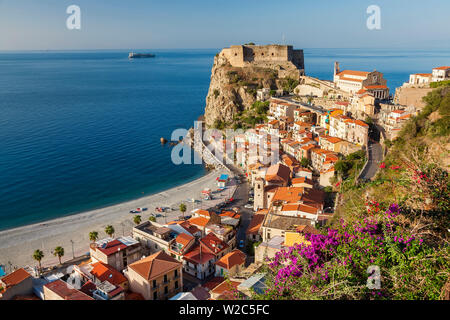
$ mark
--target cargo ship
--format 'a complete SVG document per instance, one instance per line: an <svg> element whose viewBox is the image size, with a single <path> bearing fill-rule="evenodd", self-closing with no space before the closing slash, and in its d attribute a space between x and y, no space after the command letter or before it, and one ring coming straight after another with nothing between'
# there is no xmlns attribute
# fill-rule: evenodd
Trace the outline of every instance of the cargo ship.
<svg viewBox="0 0 450 320"><path fill-rule="evenodd" d="M129 59L136 58L148 58L155 57L155 55L153 54L149 54L151 53L147 54L139 53L130 52L128 57Z"/></svg>

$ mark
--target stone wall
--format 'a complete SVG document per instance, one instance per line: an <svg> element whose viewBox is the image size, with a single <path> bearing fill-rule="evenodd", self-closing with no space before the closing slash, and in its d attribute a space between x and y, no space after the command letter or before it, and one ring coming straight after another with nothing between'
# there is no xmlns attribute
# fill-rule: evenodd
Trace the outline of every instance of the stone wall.
<svg viewBox="0 0 450 320"><path fill-rule="evenodd" d="M424 108L426 104L421 99L434 89L430 88L420 88L402 87L398 87L396 91L394 99L394 103L409 107L414 107L416 111L420 111Z"/></svg>
<svg viewBox="0 0 450 320"><path fill-rule="evenodd" d="M304 70L304 57L303 50L294 50L292 46L284 45L267 45L263 46L249 45L235 45L228 48L223 49L219 55L227 60L233 67L243 67L253 65L263 65L266 67L272 63L279 65L284 62L292 64L292 67L295 67L300 70Z"/></svg>

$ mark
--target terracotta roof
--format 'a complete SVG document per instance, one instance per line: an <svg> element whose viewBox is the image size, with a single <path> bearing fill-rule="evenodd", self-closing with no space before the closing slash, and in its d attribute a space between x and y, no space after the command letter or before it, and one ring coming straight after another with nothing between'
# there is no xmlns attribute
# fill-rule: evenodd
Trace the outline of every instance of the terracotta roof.
<svg viewBox="0 0 450 320"><path fill-rule="evenodd" d="M170 271L181 267L182 263L173 258L167 254L163 250L156 253L129 265L129 267L143 277L144 279L149 280L165 274Z"/></svg>
<svg viewBox="0 0 450 320"><path fill-rule="evenodd" d="M265 178L265 180L269 182L272 181L279 181L286 182L289 180L290 174L290 168L280 163L278 163L278 164L270 166L267 170Z"/></svg>
<svg viewBox="0 0 450 320"><path fill-rule="evenodd" d="M114 285L119 286L128 280L127 279L127 278L118 271L109 265L101 262L97 262L97 263L92 264L93 269L89 272L102 282L107 280L109 282Z"/></svg>
<svg viewBox="0 0 450 320"><path fill-rule="evenodd" d="M210 217L210 212L208 210L196 209L195 212L196 214L207 217Z"/></svg>
<svg viewBox="0 0 450 320"><path fill-rule="evenodd" d="M326 136L326 140L333 144L336 143L343 141L343 140L337 137L328 136L327 138Z"/></svg>
<svg viewBox="0 0 450 320"><path fill-rule="evenodd" d="M175 242L179 243L184 247L188 245L192 240L196 240L195 239L194 237L184 233L179 233L175 239Z"/></svg>
<svg viewBox="0 0 450 320"><path fill-rule="evenodd" d="M433 68L433 70L445 70L450 69L450 66L443 66L439 67Z"/></svg>
<svg viewBox="0 0 450 320"><path fill-rule="evenodd" d="M305 234L319 234L320 232L318 230L311 226L307 225L301 225L296 228L296 230L297 232Z"/></svg>
<svg viewBox="0 0 450 320"><path fill-rule="evenodd" d="M272 202L277 201L281 201L289 203L295 203L301 200L302 195L304 191L304 187L280 187L278 188L277 188L274 195L272 199Z"/></svg>
<svg viewBox="0 0 450 320"><path fill-rule="evenodd" d="M119 251L127 248L128 246L116 239L107 243L106 243L104 247L100 246L98 246L97 245L96 250L102 251L101 252L108 256L115 253Z"/></svg>
<svg viewBox="0 0 450 320"><path fill-rule="evenodd" d="M214 233L211 232L199 240L200 243L207 253L209 251L210 253L215 254L216 254L223 251L224 250L229 247L228 244L223 241L217 237Z"/></svg>
<svg viewBox="0 0 450 320"><path fill-rule="evenodd" d="M356 76L367 77L370 72L361 71L349 70L343 70L336 75L340 76L351 75Z"/></svg>
<svg viewBox="0 0 450 320"><path fill-rule="evenodd" d="M211 260L215 260L215 255L212 254L203 250L200 254L200 245L195 245L195 247L191 250L185 254L184 253L183 259L197 264L204 264Z"/></svg>
<svg viewBox="0 0 450 320"><path fill-rule="evenodd" d="M313 181L305 177L296 177L298 178L293 178L291 182L292 184L305 183L312 185L314 184Z"/></svg>
<svg viewBox="0 0 450 320"><path fill-rule="evenodd" d="M201 227L205 227L209 222L210 219L203 217L193 217L187 220L190 224Z"/></svg>
<svg viewBox="0 0 450 320"><path fill-rule="evenodd" d="M241 282L226 280L211 290L212 293L220 295L225 293L230 292L237 290L237 287Z"/></svg>
<svg viewBox="0 0 450 320"><path fill-rule="evenodd" d="M94 300L93 298L82 292L72 287L67 283L63 281L60 279L57 280L46 284L43 286L45 287L59 296L65 300Z"/></svg>
<svg viewBox="0 0 450 320"><path fill-rule="evenodd" d="M225 280L223 277L214 277L207 282L202 285L205 288L209 290L211 290L218 286L220 284Z"/></svg>
<svg viewBox="0 0 450 320"><path fill-rule="evenodd" d="M1 278L1 282L6 286L6 288L17 285L18 284L32 276L25 270L26 269L21 268Z"/></svg>
<svg viewBox="0 0 450 320"><path fill-rule="evenodd" d="M207 300L210 298L209 289L206 288L201 286L197 286L197 287L193 289L190 291L197 299L198 300Z"/></svg>
<svg viewBox="0 0 450 320"><path fill-rule="evenodd" d="M417 73L413 75L416 75L424 77L430 77L433 75L430 73Z"/></svg>
<svg viewBox="0 0 450 320"><path fill-rule="evenodd" d="M265 216L268 212L268 209L263 209L258 211L254 214L246 231L246 234L258 234L265 217Z"/></svg>
<svg viewBox="0 0 450 320"><path fill-rule="evenodd" d="M236 265L240 265L244 264L246 259L246 255L241 251L237 249L234 249L234 250L228 253L216 262L216 264L228 270L235 266Z"/></svg>
<svg viewBox="0 0 450 320"><path fill-rule="evenodd" d="M387 89L387 86L385 85L368 85L370 86L365 86L366 89Z"/></svg>

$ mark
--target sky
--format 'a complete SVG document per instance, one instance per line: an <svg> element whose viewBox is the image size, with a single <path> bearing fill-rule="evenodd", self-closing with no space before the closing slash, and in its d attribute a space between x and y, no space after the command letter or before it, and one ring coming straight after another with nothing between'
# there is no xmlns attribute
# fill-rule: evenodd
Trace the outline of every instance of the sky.
<svg viewBox="0 0 450 320"><path fill-rule="evenodd" d="M162 49L219 48L251 42L258 44L268 44L272 43L291 44L298 48L415 48L419 49L436 48L450 48L450 1L446 0L242 0L127 0L0 0L0 50L81 50L104 49ZM81 30L69 30L66 26L67 15L66 10L69 5L79 5L81 13ZM381 30L369 30L365 24L370 15L365 11L371 4L380 6Z"/></svg>

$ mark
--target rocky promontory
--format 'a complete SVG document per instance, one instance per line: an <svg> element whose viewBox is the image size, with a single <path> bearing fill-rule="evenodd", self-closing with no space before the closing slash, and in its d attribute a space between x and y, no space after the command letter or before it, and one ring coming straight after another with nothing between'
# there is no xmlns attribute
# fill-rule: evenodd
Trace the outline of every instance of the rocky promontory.
<svg viewBox="0 0 450 320"><path fill-rule="evenodd" d="M266 88L273 92L280 90L291 91L298 83L299 77L304 74L304 65L303 50L294 50L292 46L278 45L257 46L253 45L239 45L224 49L215 56L211 74L211 80L208 94L206 98L205 121L208 127L226 126L232 124L236 117L252 107L257 97L257 90Z"/></svg>

